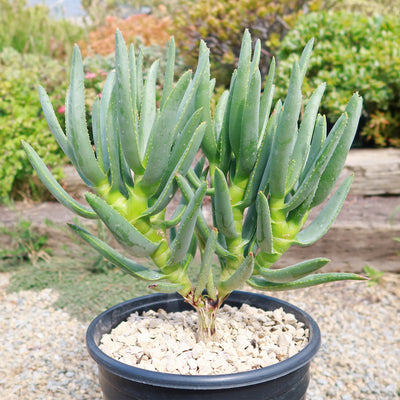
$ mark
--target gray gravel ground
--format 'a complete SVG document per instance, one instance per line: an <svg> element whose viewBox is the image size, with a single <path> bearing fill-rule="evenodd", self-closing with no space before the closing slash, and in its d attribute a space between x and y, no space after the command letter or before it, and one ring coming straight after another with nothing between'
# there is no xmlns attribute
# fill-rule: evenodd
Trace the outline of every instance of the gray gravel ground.
<svg viewBox="0 0 400 400"><path fill-rule="evenodd" d="M336 399L341 400L397 400L400 387L400 276L386 274L382 283L371 286L358 282L341 282L294 292L280 293L276 296L296 304L311 314L319 323L323 336L323 345L312 366L312 381L309 389L308 400ZM52 306L58 294L49 288L39 292L27 291L12 293L5 292L10 276L2 272L0 281L0 400L52 400L63 399L96 400L101 398L97 383L95 364L87 354L84 341L86 326Z"/></svg>

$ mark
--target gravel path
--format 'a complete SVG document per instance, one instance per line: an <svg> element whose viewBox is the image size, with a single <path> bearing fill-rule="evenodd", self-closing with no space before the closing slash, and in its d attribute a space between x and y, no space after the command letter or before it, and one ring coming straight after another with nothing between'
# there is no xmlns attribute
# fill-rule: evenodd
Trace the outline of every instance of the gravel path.
<svg viewBox="0 0 400 400"><path fill-rule="evenodd" d="M309 390L308 400L336 399L341 400L395 400L400 398L397 393L400 387L400 276L386 274L382 283L369 286L364 283L347 283L341 282L294 292L278 293L277 297L290 301L309 312L319 323L323 336L323 345L312 366L312 379ZM52 400L63 399L96 400L101 398L97 383L95 364L87 354L84 341L85 325L70 317L67 313L52 306L58 294L49 288L40 292L26 291L15 293L6 293L9 275L2 272L0 281L0 400Z"/></svg>

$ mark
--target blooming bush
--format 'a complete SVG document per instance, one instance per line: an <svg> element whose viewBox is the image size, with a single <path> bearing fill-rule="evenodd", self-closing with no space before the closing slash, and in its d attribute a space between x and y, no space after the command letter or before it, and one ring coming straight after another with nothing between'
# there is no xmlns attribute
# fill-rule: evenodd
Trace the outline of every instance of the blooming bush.
<svg viewBox="0 0 400 400"><path fill-rule="evenodd" d="M153 15L141 14L136 14L124 19L120 19L114 16L106 16L105 25L100 27L94 31L90 32L88 42L81 41L80 46L83 54L87 56L100 55L107 56L114 53L114 33L117 28L122 32L127 39L127 43L142 44L146 46L157 45L165 45L169 39L169 33L172 21L169 17L157 18Z"/></svg>

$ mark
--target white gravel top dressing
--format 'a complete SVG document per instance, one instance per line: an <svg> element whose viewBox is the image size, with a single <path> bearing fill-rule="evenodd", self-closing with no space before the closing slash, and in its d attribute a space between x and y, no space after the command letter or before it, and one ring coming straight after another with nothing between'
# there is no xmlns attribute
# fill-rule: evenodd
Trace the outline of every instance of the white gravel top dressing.
<svg viewBox="0 0 400 400"><path fill-rule="evenodd" d="M57 292L50 289L45 289L39 292L31 291L23 291L16 293L6 293L5 288L8 282L8 274L0 273L0 400L98 400L103 399L97 382L97 367L88 355L85 344L85 336L86 326L63 311L52 307L58 296Z"/></svg>
<svg viewBox="0 0 400 400"><path fill-rule="evenodd" d="M100 349L113 358L126 364L149 370L178 374L197 375L213 375L248 371L275 364L296 354L308 344L309 329L304 329L304 324L297 321L293 314L285 313L282 308L271 311L266 311L244 304L240 309L226 305L219 310L217 318L217 337L211 342L197 342L197 313L193 311L167 313L163 310L145 312L141 315L134 313L109 333L102 337Z"/></svg>
<svg viewBox="0 0 400 400"><path fill-rule="evenodd" d="M316 320L322 332L322 346L311 364L311 380L306 400L399 400L397 392L400 388L400 276L386 273L381 283L370 286L362 282L339 282L291 292L272 294L302 308ZM58 296L57 292L47 289L40 291L23 291L16 293L7 293L9 274L0 272L0 400L102 400L96 373L97 366L87 353L84 339L87 326L52 305Z"/></svg>

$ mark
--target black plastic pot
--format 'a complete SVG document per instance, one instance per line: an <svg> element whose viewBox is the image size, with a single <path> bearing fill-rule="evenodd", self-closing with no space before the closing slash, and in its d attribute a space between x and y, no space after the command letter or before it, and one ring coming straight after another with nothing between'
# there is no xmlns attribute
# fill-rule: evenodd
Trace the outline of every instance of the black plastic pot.
<svg viewBox="0 0 400 400"><path fill-rule="evenodd" d="M308 345L300 352L294 356L277 364L261 369L238 373L222 375L204 376L193 376L154 372L127 365L109 357L99 349L98 345L103 334L108 333L133 312L137 311L156 310L162 308L168 312L188 310L192 307L184 302L181 296L177 294L155 294L134 299L115 306L100 314L89 326L86 337L88 350L93 359L98 363L100 383L105 400L241 400L304 400L310 379L309 370L311 360L319 349L321 338L319 329L316 323L310 316L300 309L288 303L268 296L245 292L236 291L232 293L226 301L228 305L240 307L244 303L266 310L272 310L281 307L287 312L293 313L299 321L303 322L310 331L310 340Z"/></svg>

